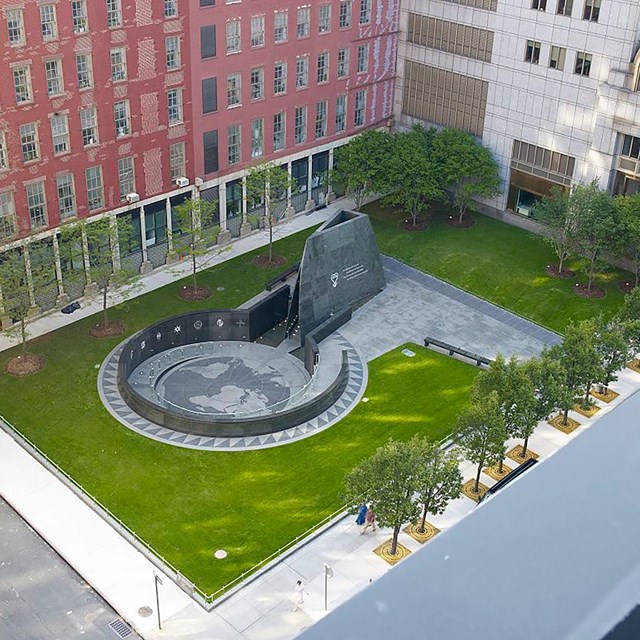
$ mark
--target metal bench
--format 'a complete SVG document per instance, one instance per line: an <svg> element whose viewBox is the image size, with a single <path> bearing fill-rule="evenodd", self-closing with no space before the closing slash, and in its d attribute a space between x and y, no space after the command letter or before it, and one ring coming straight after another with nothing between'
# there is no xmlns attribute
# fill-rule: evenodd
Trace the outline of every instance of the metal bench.
<svg viewBox="0 0 640 640"><path fill-rule="evenodd" d="M488 365L493 361L486 357L452 345L443 341L434 338L426 337L424 340L425 347L432 345L442 349L448 352L448 355L452 356L455 354L462 356L470 360L475 362L477 366Z"/></svg>

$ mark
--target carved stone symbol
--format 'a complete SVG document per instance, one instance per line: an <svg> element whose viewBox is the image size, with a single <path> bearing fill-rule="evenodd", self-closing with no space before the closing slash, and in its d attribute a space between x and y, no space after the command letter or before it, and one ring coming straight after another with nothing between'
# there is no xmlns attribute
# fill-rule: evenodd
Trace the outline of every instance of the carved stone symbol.
<svg viewBox="0 0 640 640"><path fill-rule="evenodd" d="M156 336L156 340L158 341L162 338L162 334L161 332L157 332L155 338Z"/></svg>
<svg viewBox="0 0 640 640"><path fill-rule="evenodd" d="M333 288L336 288L338 283L339 275L337 272L333 272L330 277Z"/></svg>
<svg viewBox="0 0 640 640"><path fill-rule="evenodd" d="M236 322L236 325L239 327L241 327L245 325L246 324L242 319L238 319Z"/></svg>
<svg viewBox="0 0 640 640"><path fill-rule="evenodd" d="M146 341L143 340L140 345L140 349L143 350L145 349L146 345Z"/></svg>
<svg viewBox="0 0 640 640"><path fill-rule="evenodd" d="M194 327L196 330L200 330L202 328L203 324L201 320L198 320L194 322Z"/></svg>
<svg viewBox="0 0 640 640"><path fill-rule="evenodd" d="M174 333L179 334L181 331L181 327L182 326L178 325L174 327Z"/></svg>
<svg viewBox="0 0 640 640"><path fill-rule="evenodd" d="M219 327L222 327L224 325L224 321L220 318L216 321L216 325Z"/></svg>

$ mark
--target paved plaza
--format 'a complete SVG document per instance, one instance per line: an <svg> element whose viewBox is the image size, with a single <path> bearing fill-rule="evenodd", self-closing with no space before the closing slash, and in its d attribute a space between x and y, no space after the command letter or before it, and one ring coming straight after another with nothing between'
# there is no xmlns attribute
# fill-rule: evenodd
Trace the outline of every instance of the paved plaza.
<svg viewBox="0 0 640 640"><path fill-rule="evenodd" d="M161 572L160 607L164 627L159 631L155 615L154 564L53 474L19 445L6 430L0 430L0 494L147 640L164 638L174 640L289 640L325 615L325 582L327 610L331 611L388 571L390 566L372 551L391 537L387 529L361 535L352 516L340 515L311 539L295 547L287 556L241 586L211 612L206 612ZM498 352L526 356L538 353L544 345L558 341L560 337L536 325L390 259L383 260L389 285L381 294L356 311L353 318L338 334L352 345L366 362L398 345L410 340L421 343L426 334L492 358ZM569 435L545 424L539 426L528 445L544 460L585 430L640 387L640 375L626 369L612 388L621 395L610 404L599 403L602 409L590 420L571 413L583 425ZM464 496L452 502L443 515L430 520L442 533L474 510L475 503ZM246 252L266 242L266 232L237 241L227 252L211 257L209 264ZM278 232L291 233L322 221L345 201L309 216L300 216ZM77 319L53 314L35 322L32 331L35 336ZM147 290L159 287L177 277L167 269L143 279ZM294 612L293 592L296 580L303 580L310 595L300 609ZM416 554L422 545L403 532L399 542ZM473 476L473 466L463 462L461 466L465 481ZM0 346L7 348L12 340L0 334ZM89 305L78 312L87 315L99 309ZM334 576L325 580L325 563L331 567ZM482 482L490 486L494 481L483 474ZM150 606L154 616L141 615Z"/></svg>

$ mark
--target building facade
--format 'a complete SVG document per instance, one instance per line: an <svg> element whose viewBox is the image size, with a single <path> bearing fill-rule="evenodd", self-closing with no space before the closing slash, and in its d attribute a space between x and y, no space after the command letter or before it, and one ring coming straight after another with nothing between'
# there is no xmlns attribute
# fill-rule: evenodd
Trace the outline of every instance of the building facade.
<svg viewBox="0 0 640 640"><path fill-rule="evenodd" d="M528 217L534 202L554 185L565 187L594 180L614 193L636 193L640 188L640 94L639 90L640 5L633 0L419 0L402 0L398 69L395 100L396 120L405 127L416 121L462 128L476 135L493 151L499 163L504 184L504 194L485 203L498 211L509 210Z"/></svg>
<svg viewBox="0 0 640 640"><path fill-rule="evenodd" d="M86 241L67 242L59 232L60 225L73 220L127 217L134 227L134 240L118 250L118 258L144 273L172 259L173 210L188 197L200 197L216 202L221 243L250 231L263 211L247 202L243 179L249 166L272 160L289 169L294 185L280 208L290 214L315 207L329 196L328 178L334 148L364 129L387 124L392 115L399 12L397 0L312 0L303 5L287 0L75 0L61 2L0 0L0 77L6 80L0 95L0 251L12 250L24 253L27 273L41 264L53 265L49 285L32 292L33 314L62 305L87 293L92 281Z"/></svg>

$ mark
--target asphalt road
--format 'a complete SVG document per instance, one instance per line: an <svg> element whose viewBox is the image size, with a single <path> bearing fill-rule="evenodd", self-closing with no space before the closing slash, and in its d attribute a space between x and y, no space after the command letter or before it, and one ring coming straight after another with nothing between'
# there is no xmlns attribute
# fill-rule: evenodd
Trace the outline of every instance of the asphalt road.
<svg viewBox="0 0 640 640"><path fill-rule="evenodd" d="M120 618L112 608L34 531L23 520L5 501L0 498L0 640L118 640L119 636L108 624ZM126 640L139 640L139 636L132 632Z"/></svg>

